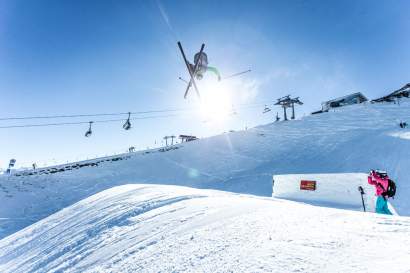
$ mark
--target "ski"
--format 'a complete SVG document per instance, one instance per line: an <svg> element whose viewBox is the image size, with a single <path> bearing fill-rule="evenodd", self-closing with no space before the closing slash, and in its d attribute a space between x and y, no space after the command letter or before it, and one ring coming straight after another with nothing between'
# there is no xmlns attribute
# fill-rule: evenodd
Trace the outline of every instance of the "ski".
<svg viewBox="0 0 410 273"><path fill-rule="evenodd" d="M195 74L195 70L196 71L198 66L198 62L197 61L194 65L193 71L192 71L188 61L187 62L186 56L183 50L181 42L178 41L178 46L180 50L187 68L190 75L190 80L187 87L185 92L184 97L186 99L188 92L191 86L193 85L198 97L199 98L200 98L200 94L198 89L194 78ZM200 54L201 55L203 51L205 44L202 44L199 55Z"/></svg>

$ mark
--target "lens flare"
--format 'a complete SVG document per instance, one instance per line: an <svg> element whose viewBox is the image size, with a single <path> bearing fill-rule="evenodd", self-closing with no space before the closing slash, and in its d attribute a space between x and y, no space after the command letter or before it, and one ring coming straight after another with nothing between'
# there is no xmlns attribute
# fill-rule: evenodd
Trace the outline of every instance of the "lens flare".
<svg viewBox="0 0 410 273"><path fill-rule="evenodd" d="M207 84L202 90L205 90L201 94L200 109L201 117L208 121L219 122L223 122L229 119L230 115L232 111L232 102L230 94L230 90L226 86L219 82Z"/></svg>

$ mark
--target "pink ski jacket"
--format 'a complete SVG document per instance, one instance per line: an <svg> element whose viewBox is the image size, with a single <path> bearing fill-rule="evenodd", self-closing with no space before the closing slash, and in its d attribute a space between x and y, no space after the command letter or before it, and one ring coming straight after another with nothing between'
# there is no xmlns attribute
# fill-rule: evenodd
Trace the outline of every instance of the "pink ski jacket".
<svg viewBox="0 0 410 273"><path fill-rule="evenodd" d="M368 177L368 183L375 186L376 188L376 195L378 196L382 195L382 193L386 191L388 187L388 183L389 177L387 176L384 178L379 177L378 174L372 171Z"/></svg>

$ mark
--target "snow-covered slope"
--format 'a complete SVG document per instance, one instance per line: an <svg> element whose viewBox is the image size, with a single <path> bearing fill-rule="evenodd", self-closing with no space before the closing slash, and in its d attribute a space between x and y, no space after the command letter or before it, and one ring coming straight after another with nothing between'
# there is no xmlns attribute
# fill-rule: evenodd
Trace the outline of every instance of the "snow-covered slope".
<svg viewBox="0 0 410 273"><path fill-rule="evenodd" d="M386 169L399 186L396 198L392 202L400 215L410 215L410 185L407 180L410 175L410 129L399 129L398 122L410 120L410 104L407 102L399 104L364 104L341 108L336 111L307 117L300 120L275 123L248 130L225 134L176 146L177 149L162 152L156 151L132 153L126 160L101 162L97 165L52 174L25 176L0 176L0 238L12 233L82 199L114 186L133 182L182 185L200 188L208 188L267 196L272 194L272 174L305 173L367 172L371 169Z"/></svg>
<svg viewBox="0 0 410 273"><path fill-rule="evenodd" d="M62 272L66 270L73 272L374 272L408 272L410 265L410 218L372 214L305 205L290 201L173 186L137 185L124 185L101 192L60 211L0 241L0 272Z"/></svg>

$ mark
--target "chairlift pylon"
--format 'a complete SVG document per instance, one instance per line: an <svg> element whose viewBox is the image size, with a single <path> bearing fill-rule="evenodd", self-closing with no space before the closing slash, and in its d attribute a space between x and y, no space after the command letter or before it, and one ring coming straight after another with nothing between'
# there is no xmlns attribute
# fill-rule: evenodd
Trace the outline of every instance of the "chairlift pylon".
<svg viewBox="0 0 410 273"><path fill-rule="evenodd" d="M87 131L86 130L85 137L90 137L92 134L92 127L93 121L90 121L89 124L89 128Z"/></svg>
<svg viewBox="0 0 410 273"><path fill-rule="evenodd" d="M131 129L131 125L130 120L131 112L129 112L128 115L128 117L126 121L123 125L123 129L127 130Z"/></svg>

